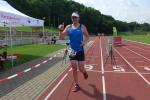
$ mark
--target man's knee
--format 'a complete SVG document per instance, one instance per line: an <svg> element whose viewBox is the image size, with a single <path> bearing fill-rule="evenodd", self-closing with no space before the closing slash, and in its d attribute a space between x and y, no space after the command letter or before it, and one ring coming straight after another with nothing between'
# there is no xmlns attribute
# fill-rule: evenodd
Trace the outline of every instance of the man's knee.
<svg viewBox="0 0 150 100"><path fill-rule="evenodd" d="M77 65L74 61L74 63L71 63L71 66L73 70L77 70Z"/></svg>
<svg viewBox="0 0 150 100"><path fill-rule="evenodd" d="M77 65L78 66L76 61L72 60L71 61L71 65L72 69L77 69Z"/></svg>
<svg viewBox="0 0 150 100"><path fill-rule="evenodd" d="M80 72L84 72L84 65L79 65L79 70Z"/></svg>
<svg viewBox="0 0 150 100"><path fill-rule="evenodd" d="M77 66L76 65L72 65L72 68L74 71L77 70Z"/></svg>

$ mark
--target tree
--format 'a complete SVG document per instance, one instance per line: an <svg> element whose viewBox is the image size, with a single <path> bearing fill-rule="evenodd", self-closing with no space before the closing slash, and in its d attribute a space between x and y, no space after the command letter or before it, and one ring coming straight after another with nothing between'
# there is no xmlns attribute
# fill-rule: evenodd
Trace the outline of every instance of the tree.
<svg viewBox="0 0 150 100"><path fill-rule="evenodd" d="M101 12L91 7L85 7L84 5L71 0L5 0L9 3L15 8L24 13L32 17L43 19L44 16L45 18L45 25L48 26L58 27L58 24L64 22L65 24L66 25L71 23L71 16L72 12L77 11L79 12L81 20L80 21L81 23L86 25L88 28L88 32L89 30L90 34L96 34L100 32L102 32L108 34L112 34L112 27L114 27L115 26L119 32L125 32L129 31L133 32L142 31L150 31L150 26L148 23L140 24L136 23L138 22L131 22L129 23L116 20L111 16L101 14Z"/></svg>

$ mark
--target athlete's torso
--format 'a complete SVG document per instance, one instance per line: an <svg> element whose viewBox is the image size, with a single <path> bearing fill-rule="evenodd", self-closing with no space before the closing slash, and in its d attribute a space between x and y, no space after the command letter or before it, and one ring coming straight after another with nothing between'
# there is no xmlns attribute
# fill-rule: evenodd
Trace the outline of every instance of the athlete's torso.
<svg viewBox="0 0 150 100"><path fill-rule="evenodd" d="M81 41L83 41L83 35L82 26L80 23L79 26L76 28L75 28L71 25L69 29L69 34L70 42L70 46L73 50L78 51L83 51L83 46L79 46L81 45Z"/></svg>

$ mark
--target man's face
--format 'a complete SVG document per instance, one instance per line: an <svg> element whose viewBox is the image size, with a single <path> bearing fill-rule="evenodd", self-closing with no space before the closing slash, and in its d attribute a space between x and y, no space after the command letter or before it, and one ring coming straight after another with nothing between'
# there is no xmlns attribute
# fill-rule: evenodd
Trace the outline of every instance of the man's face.
<svg viewBox="0 0 150 100"><path fill-rule="evenodd" d="M75 16L73 16L71 17L73 22L78 22L79 20L79 18Z"/></svg>

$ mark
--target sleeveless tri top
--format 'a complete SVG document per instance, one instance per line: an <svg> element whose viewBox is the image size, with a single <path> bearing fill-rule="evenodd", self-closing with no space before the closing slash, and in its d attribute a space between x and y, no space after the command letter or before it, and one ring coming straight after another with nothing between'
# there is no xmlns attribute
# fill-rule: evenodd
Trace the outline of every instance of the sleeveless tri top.
<svg viewBox="0 0 150 100"><path fill-rule="evenodd" d="M70 47L72 48L72 49L78 52L79 51L83 51L83 49L84 51L83 46L79 46L81 45L81 41L83 41L83 34L81 26L82 26L81 23L77 29L74 29L72 25L70 26L69 31Z"/></svg>

